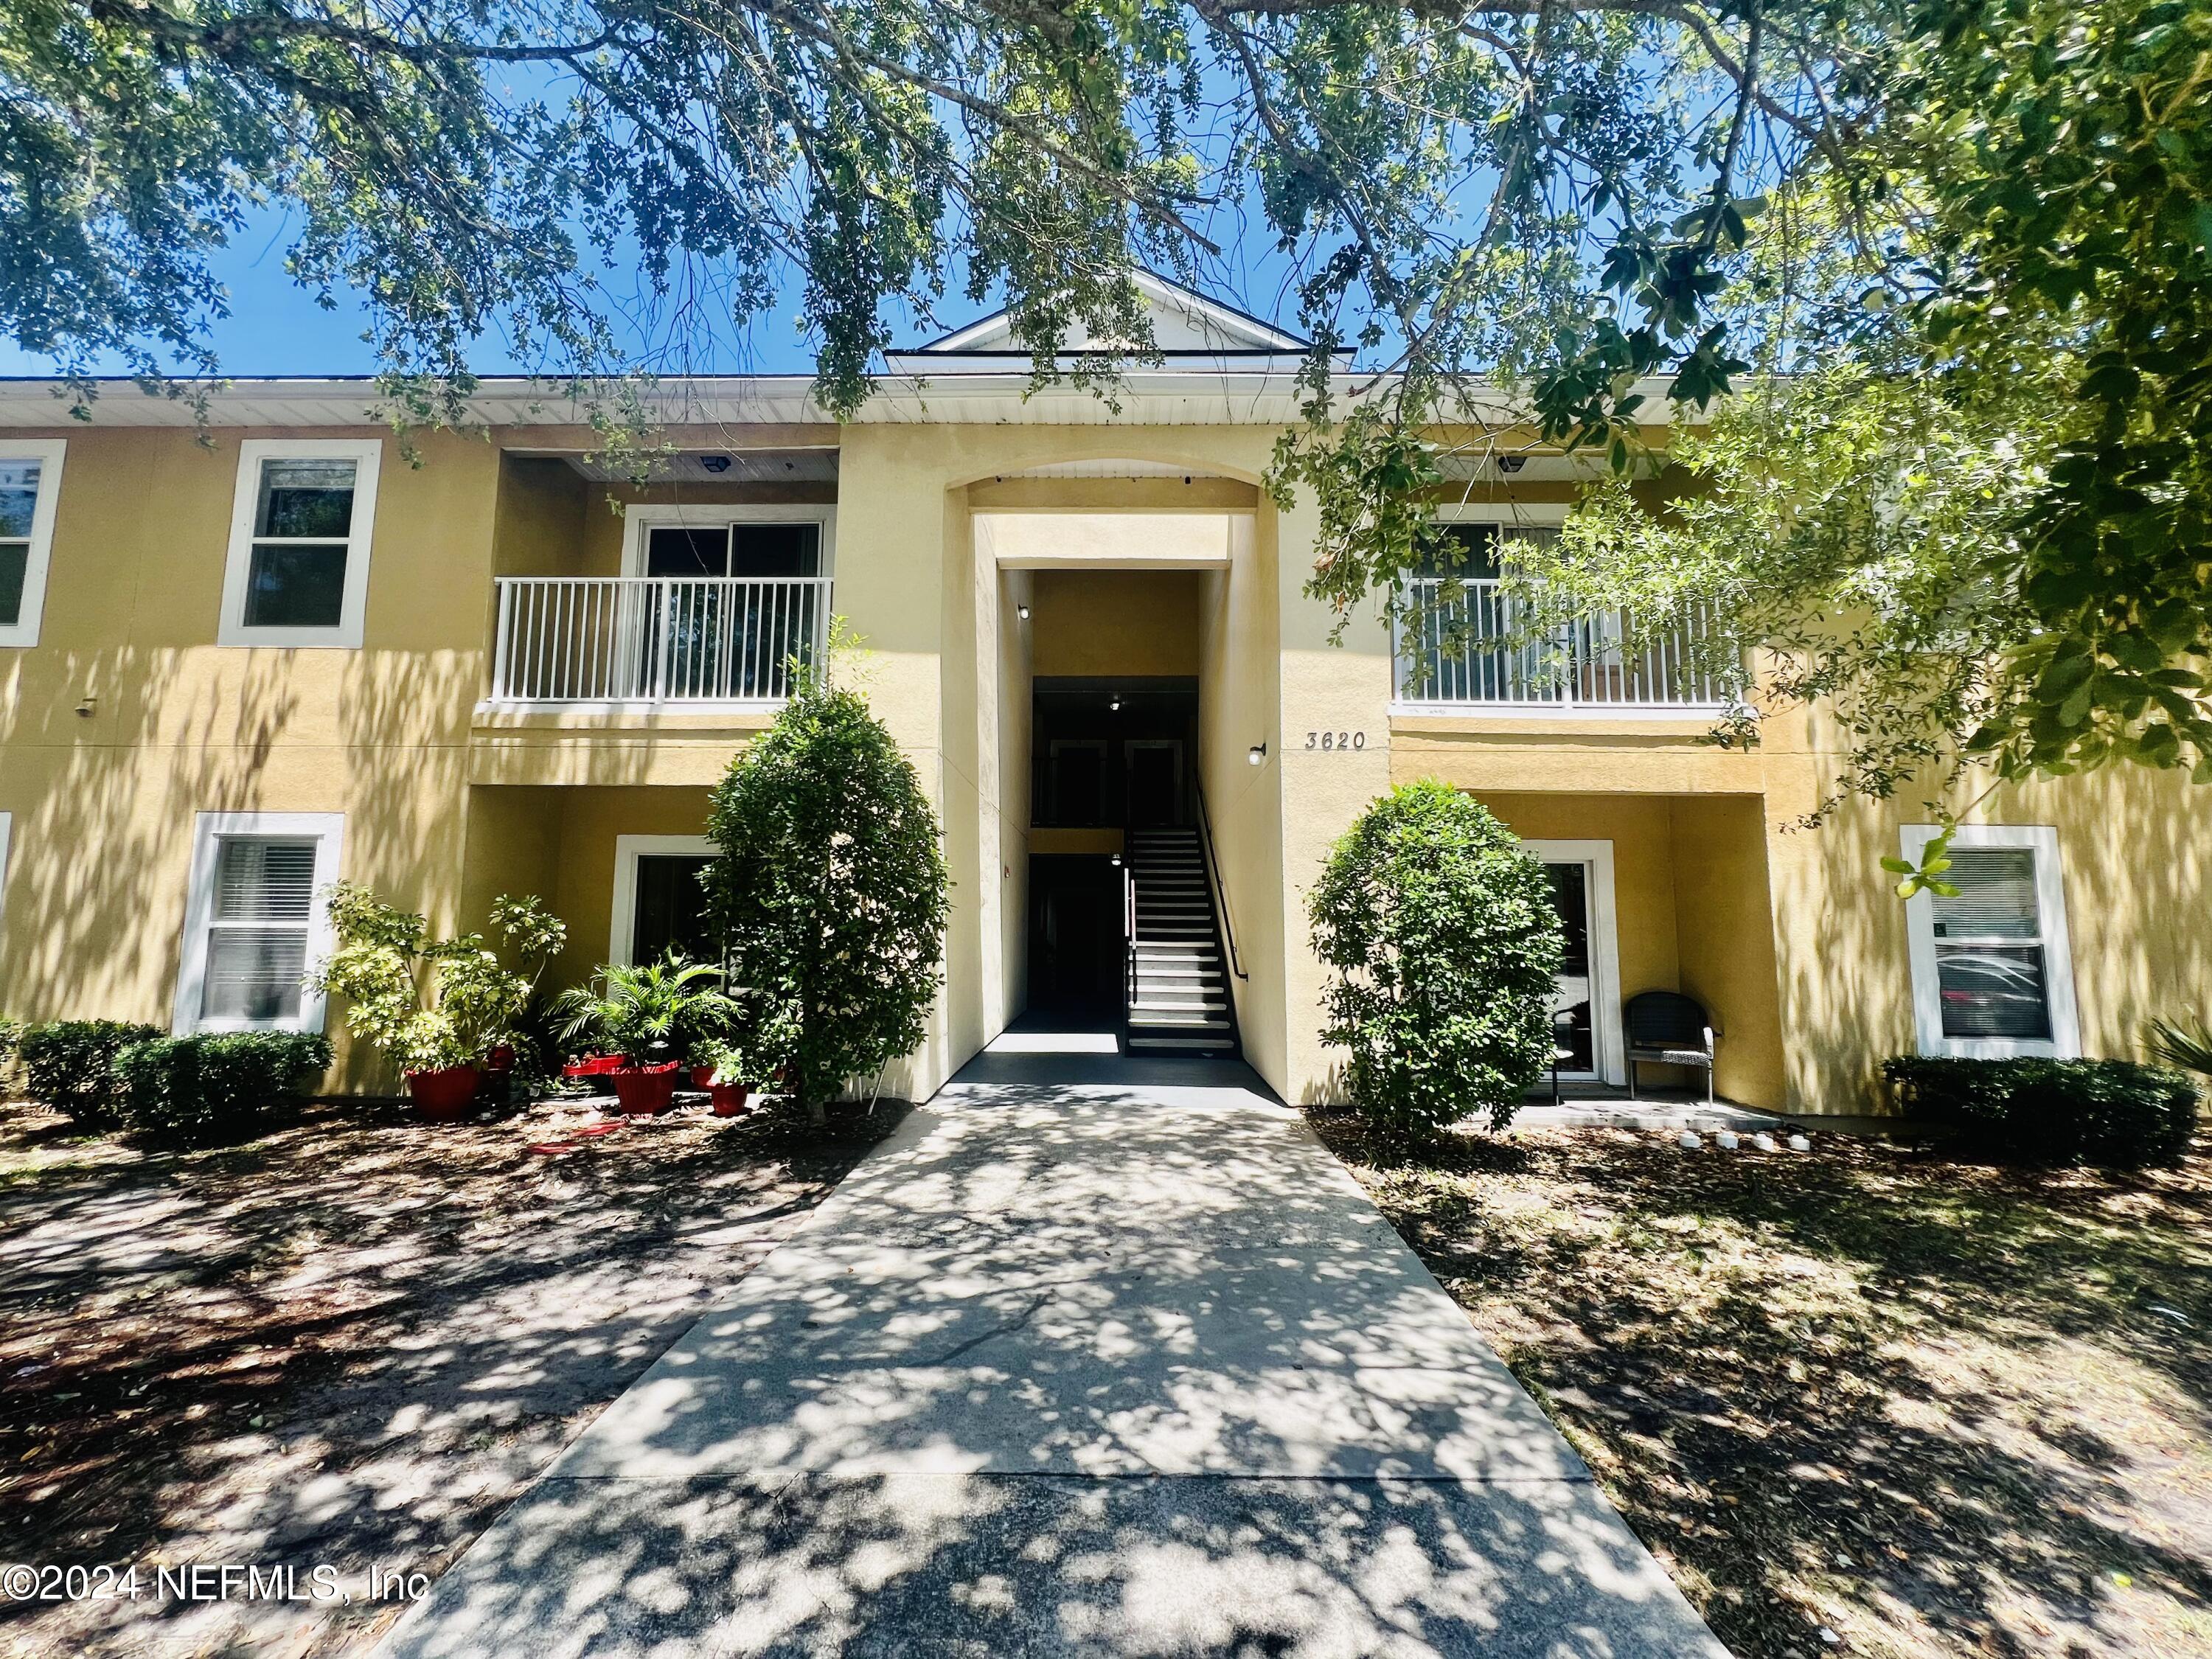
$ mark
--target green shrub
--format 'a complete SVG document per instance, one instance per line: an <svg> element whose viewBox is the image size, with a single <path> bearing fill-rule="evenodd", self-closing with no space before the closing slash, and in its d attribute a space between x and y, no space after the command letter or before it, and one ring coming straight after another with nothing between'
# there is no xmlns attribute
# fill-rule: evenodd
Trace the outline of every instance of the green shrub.
<svg viewBox="0 0 2212 1659"><path fill-rule="evenodd" d="M126 1045L161 1036L160 1028L148 1024L97 1019L52 1022L34 1024L24 1029L17 1048L24 1069L26 1095L65 1114L87 1128L110 1129L119 1126L119 1092L112 1068L116 1054Z"/></svg>
<svg viewBox="0 0 2212 1659"><path fill-rule="evenodd" d="M719 968L687 961L672 947L659 962L642 965L601 964L590 985L565 990L554 1002L555 1012L564 1021L558 1032L564 1043L598 1047L601 1052L624 1055L633 1066L668 1062L696 1063L699 1049L731 1030L741 1010L719 987L724 975Z"/></svg>
<svg viewBox="0 0 2212 1659"><path fill-rule="evenodd" d="M734 760L714 793L708 830L720 853L705 876L710 922L744 989L745 1021L735 1036L763 1075L784 1066L796 1101L811 1109L836 1097L848 1079L869 1076L921 1045L939 983L949 878L936 814L912 765L860 693L831 688L810 670L772 726Z"/></svg>
<svg viewBox="0 0 2212 1659"><path fill-rule="evenodd" d="M1885 1061L1882 1071L1906 1117L1938 1127L1962 1152L2008 1161L2044 1164L2092 1164L2125 1167L2174 1163L2186 1149L2197 1127L2197 1091L2186 1074L2167 1067L2118 1060L1968 1059L1898 1056Z"/></svg>
<svg viewBox="0 0 2212 1659"><path fill-rule="evenodd" d="M1509 1123L1523 1094L1549 1066L1554 1042L1551 1015L1563 953L1562 929L1545 869L1480 802L1437 781L1403 786L1374 803L1335 845L1308 902L1316 951L1332 975L1325 995L1325 1042L1351 1051L1345 1082L1351 1104L1377 1127L1405 1135L1429 1135L1480 1110L1495 1130Z"/></svg>
<svg viewBox="0 0 2212 1659"><path fill-rule="evenodd" d="M123 1048L113 1061L124 1121L131 1131L161 1139L188 1142L232 1139L296 1104L307 1084L322 1074L331 1063L331 1045L322 1035L255 1031L153 1038Z"/></svg>

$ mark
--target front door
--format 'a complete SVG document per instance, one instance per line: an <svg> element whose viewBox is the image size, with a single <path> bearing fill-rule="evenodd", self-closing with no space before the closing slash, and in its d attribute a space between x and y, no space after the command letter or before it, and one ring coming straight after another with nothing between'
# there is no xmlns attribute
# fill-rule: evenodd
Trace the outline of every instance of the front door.
<svg viewBox="0 0 2212 1659"><path fill-rule="evenodd" d="M1564 931L1565 957L1557 981L1553 1012L1568 1014L1572 1024L1558 1030L1561 1046L1572 1056L1559 1062L1560 1076L1594 1079L1598 1074L1595 1000L1590 947L1590 868L1586 863L1547 862L1546 867Z"/></svg>

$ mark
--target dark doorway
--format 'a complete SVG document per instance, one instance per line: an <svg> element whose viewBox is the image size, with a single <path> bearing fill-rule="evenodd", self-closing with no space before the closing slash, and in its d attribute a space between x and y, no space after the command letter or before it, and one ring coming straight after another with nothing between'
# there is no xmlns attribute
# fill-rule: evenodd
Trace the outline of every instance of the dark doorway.
<svg viewBox="0 0 2212 1659"><path fill-rule="evenodd" d="M652 854L638 856L630 961L641 965L657 961L672 947L692 961L713 963L720 956L710 940L705 920L705 898L699 875L712 860L711 854Z"/></svg>
<svg viewBox="0 0 2212 1659"><path fill-rule="evenodd" d="M1059 1017L1117 1022L1121 1012L1123 949L1120 871L1107 856L1038 855L1030 860L1030 1008Z"/></svg>
<svg viewBox="0 0 2212 1659"><path fill-rule="evenodd" d="M1042 677L1033 684L1033 823L1045 828L1110 828L1186 826L1194 822L1188 762L1196 741L1197 688L1194 681L1173 678L1112 680Z"/></svg>
<svg viewBox="0 0 2212 1659"><path fill-rule="evenodd" d="M1127 782L1128 826L1132 828L1180 824L1182 821L1182 745L1178 739L1136 739L1125 744L1124 774Z"/></svg>

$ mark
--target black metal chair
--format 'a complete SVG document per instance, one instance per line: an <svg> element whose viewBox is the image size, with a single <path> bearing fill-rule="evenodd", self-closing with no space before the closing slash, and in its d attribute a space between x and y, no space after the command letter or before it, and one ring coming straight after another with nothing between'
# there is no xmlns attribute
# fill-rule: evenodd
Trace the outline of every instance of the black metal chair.
<svg viewBox="0 0 2212 1659"><path fill-rule="evenodd" d="M1717 1032L1705 1008L1695 999L1674 992L1649 991L1630 999L1624 1007L1630 1097L1638 1097L1637 1062L1663 1064L1703 1070L1705 1075L1707 1104L1714 1101L1713 1077Z"/></svg>

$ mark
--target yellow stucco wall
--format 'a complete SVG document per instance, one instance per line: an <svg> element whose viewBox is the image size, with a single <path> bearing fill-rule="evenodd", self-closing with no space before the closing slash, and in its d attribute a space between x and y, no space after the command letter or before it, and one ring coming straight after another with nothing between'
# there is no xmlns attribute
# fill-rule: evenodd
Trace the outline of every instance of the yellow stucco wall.
<svg viewBox="0 0 2212 1659"><path fill-rule="evenodd" d="M1280 512L1256 491L1275 434L1262 428L883 425L846 429L835 485L621 489L584 481L561 460L501 451L558 446L546 432L419 438L419 467L386 441L362 651L270 651L214 644L240 439L286 434L112 429L70 430L40 645L0 651L0 809L14 815L0 927L0 1007L17 1017L115 1014L167 1022L174 988L194 813L221 809L344 812L345 871L447 927L476 925L497 891L541 891L575 930L562 973L576 977L605 955L616 835L696 832L709 784L768 719L763 713L523 713L483 708L495 574L613 572L623 523L608 500L836 500L836 608L866 642L838 672L864 688L942 811L954 884L945 994L926 1047L887 1085L926 1096L1021 1007L1027 898L1029 691L1033 673L1195 674L1200 685L1199 762L1243 976L1232 983L1248 1058L1290 1100L1326 1095L1334 1067L1316 1038L1321 975L1305 945L1304 894L1332 840L1391 781L1434 775L1480 794L1524 835L1613 840L1625 990L1679 985L1723 1015L1722 1090L1738 1098L1809 1111L1866 1111L1875 1064L1913 1041L1903 913L1878 867L1923 792L1843 810L1818 831L1790 827L1820 799L1832 765L1820 721L1778 719L1748 753L1714 750L1696 720L1603 721L1394 714L1388 638L1371 609L1340 620L1304 594L1316 528L1309 503ZM1999 793L1973 816L2059 829L2085 1048L2130 1054L2148 1014L2212 1010L2212 815L2180 778L2118 771ZM1155 574L1000 568L975 530L984 512L1203 516L1219 568ZM1027 469L1115 457L1189 466L1182 478L1018 478ZM343 1057L338 1080L373 1087L375 1068Z"/></svg>
<svg viewBox="0 0 2212 1659"><path fill-rule="evenodd" d="M1200 670L1200 572L1118 570L1040 570L1023 573L1032 579L1031 667L1036 675L1051 677L1195 677Z"/></svg>

